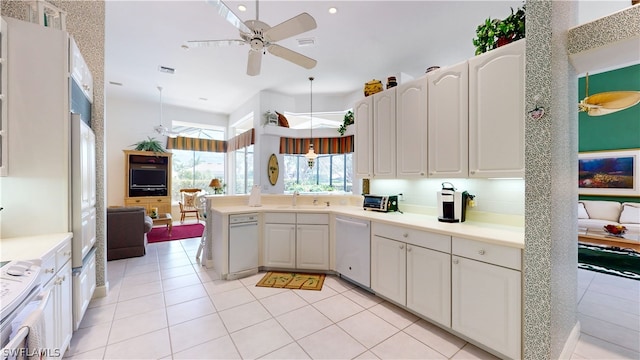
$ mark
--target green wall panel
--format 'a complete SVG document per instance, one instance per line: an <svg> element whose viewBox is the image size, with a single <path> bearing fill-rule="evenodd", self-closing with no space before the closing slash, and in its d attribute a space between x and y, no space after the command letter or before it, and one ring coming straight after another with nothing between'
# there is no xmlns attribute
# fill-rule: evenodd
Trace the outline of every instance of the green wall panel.
<svg viewBox="0 0 640 360"><path fill-rule="evenodd" d="M601 116L589 116L584 112L579 112L579 152L589 151L640 148L640 103L633 107L610 114ZM589 75L589 95L607 91L630 90L640 91L640 64L630 66L598 74ZM580 100L585 98L585 77L580 77L578 85L578 95Z"/></svg>

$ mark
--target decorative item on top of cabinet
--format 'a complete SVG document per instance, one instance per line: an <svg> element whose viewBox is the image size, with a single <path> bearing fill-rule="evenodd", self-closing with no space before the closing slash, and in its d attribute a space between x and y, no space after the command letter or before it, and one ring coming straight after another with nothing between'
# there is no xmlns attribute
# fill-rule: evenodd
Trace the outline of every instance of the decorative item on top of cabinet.
<svg viewBox="0 0 640 360"><path fill-rule="evenodd" d="M473 44L476 48L475 55L479 55L498 47L503 46L515 41L525 38L525 4L515 12L511 7L511 14L504 19L494 19L488 18L476 28L476 38L473 39Z"/></svg>
<svg viewBox="0 0 640 360"><path fill-rule="evenodd" d="M352 124L354 124L354 115L353 111L349 110L344 116L343 120L343 124L339 127L338 132L339 132L341 136L345 133L348 126Z"/></svg>
<svg viewBox="0 0 640 360"><path fill-rule="evenodd" d="M383 91L383 86L381 81L379 80L374 79L364 84L364 96L366 97L373 94Z"/></svg>
<svg viewBox="0 0 640 360"><path fill-rule="evenodd" d="M397 81L395 76L389 76L387 80L386 88L389 89L398 85Z"/></svg>

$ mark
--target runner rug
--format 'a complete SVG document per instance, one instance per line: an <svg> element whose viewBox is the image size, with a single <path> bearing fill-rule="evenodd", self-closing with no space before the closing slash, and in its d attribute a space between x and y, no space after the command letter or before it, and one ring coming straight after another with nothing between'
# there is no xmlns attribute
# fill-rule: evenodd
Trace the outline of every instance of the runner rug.
<svg viewBox="0 0 640 360"><path fill-rule="evenodd" d="M262 287L284 288L291 289L316 290L321 290L324 282L325 276L324 274L293 273L279 272L269 272L255 285Z"/></svg>
<svg viewBox="0 0 640 360"><path fill-rule="evenodd" d="M633 279L640 280L640 254L632 249L624 249L616 247L610 247L582 244L578 244L578 267L580 268L599 272Z"/></svg>
<svg viewBox="0 0 640 360"><path fill-rule="evenodd" d="M147 235L148 243L162 242L167 241L184 239L191 238L197 238L202 236L204 228L204 224L188 224L186 225L174 225L172 228L171 235L170 236L166 226L154 227Z"/></svg>

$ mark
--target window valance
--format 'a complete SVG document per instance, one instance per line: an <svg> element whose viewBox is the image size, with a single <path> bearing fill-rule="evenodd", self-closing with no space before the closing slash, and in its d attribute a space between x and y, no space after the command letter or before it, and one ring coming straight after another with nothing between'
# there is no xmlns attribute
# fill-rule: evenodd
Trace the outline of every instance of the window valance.
<svg viewBox="0 0 640 360"><path fill-rule="evenodd" d="M251 129L247 131L228 140L227 148L227 152L231 152L251 145L255 143L255 129Z"/></svg>
<svg viewBox="0 0 640 360"><path fill-rule="evenodd" d="M197 138L183 137L179 136L174 138L167 138L167 149L186 150L198 151L213 152L226 152L227 148L227 142L222 140L201 139Z"/></svg>
<svg viewBox="0 0 640 360"><path fill-rule="evenodd" d="M354 138L352 134L351 136L332 138L313 138L314 149L317 154L341 154L352 153L354 150ZM307 153L311 139L305 138L292 138L280 137L280 154L303 154Z"/></svg>

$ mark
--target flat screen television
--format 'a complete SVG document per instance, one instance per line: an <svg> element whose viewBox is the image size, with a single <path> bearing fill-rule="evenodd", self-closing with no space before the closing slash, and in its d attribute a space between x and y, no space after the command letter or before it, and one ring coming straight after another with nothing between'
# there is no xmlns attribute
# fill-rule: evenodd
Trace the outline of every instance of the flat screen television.
<svg viewBox="0 0 640 360"><path fill-rule="evenodd" d="M130 189L161 189L166 188L167 184L167 179L166 170L161 168L146 168L131 168L130 179Z"/></svg>

